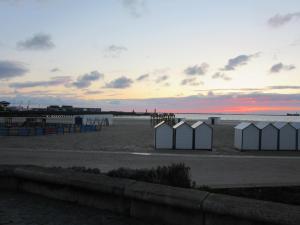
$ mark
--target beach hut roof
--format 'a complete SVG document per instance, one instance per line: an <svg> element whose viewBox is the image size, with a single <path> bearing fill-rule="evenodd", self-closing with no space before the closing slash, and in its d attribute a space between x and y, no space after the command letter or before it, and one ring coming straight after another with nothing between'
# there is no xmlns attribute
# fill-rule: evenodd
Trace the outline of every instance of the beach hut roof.
<svg viewBox="0 0 300 225"><path fill-rule="evenodd" d="M163 121L159 123L153 128L157 128L165 124L165 125L170 126L164 121Z"/></svg>
<svg viewBox="0 0 300 225"><path fill-rule="evenodd" d="M262 129L268 126L270 123L266 122L259 122L255 124L258 128Z"/></svg>
<svg viewBox="0 0 300 225"><path fill-rule="evenodd" d="M290 126L291 126L289 123L285 122L276 122L272 124L279 129L280 129L287 125Z"/></svg>
<svg viewBox="0 0 300 225"><path fill-rule="evenodd" d="M300 122L295 122L291 123L292 126L297 129L300 129Z"/></svg>
<svg viewBox="0 0 300 225"><path fill-rule="evenodd" d="M272 123L268 122L259 122L255 124L259 129L263 129L268 126L270 125L276 128L278 127L275 127Z"/></svg>
<svg viewBox="0 0 300 225"><path fill-rule="evenodd" d="M236 126L235 125L235 129L244 129L251 125L252 125L256 127L253 123L247 122L243 122L241 123Z"/></svg>
<svg viewBox="0 0 300 225"><path fill-rule="evenodd" d="M202 121L197 121L199 122L194 123L191 127L195 129L196 128L202 125L205 125L209 127L210 128L211 128L208 124Z"/></svg>
<svg viewBox="0 0 300 225"><path fill-rule="evenodd" d="M182 121L173 126L174 130L175 129L183 125L187 125L189 127L191 126L189 125L184 121Z"/></svg>

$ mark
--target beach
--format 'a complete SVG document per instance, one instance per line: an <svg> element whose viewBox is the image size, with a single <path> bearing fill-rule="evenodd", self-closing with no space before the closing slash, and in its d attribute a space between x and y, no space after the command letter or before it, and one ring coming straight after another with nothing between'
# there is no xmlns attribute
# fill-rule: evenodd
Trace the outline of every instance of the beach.
<svg viewBox="0 0 300 225"><path fill-rule="evenodd" d="M234 140L234 127L239 121L221 121L220 124L212 125L213 131L213 151L197 150L158 150L154 149L154 128L149 119L136 119L124 118L120 118L115 118L113 124L107 127L103 127L101 131L93 132L78 133L56 134L40 136L0 136L1 148L16 149L38 150L81 151L102 151L125 152L138 152L142 153L167 152L202 154L249 154L272 155L297 155L298 151L248 151L242 152L234 148L233 144ZM190 121L186 122L192 125L195 121Z"/></svg>
<svg viewBox="0 0 300 225"><path fill-rule="evenodd" d="M62 135L30 136L25 137L17 136L12 136L0 137L1 145L4 148L21 148L43 150L54 150L58 149L63 150L80 150L95 151L99 150L104 151L121 151L144 152L154 152L154 131L153 127L150 123L150 120L142 119L115 118L112 126L107 127L103 127L101 131L97 132L77 133L69 133ZM215 150L224 151L233 150L233 141L234 125L230 125L217 125L213 126L214 132L214 142L213 147Z"/></svg>

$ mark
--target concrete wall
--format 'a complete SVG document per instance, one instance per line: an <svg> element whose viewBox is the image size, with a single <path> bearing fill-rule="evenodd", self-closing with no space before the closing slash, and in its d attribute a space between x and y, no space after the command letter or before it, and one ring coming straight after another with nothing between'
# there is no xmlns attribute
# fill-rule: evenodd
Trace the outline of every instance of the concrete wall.
<svg viewBox="0 0 300 225"><path fill-rule="evenodd" d="M300 206L290 205L249 199L230 196L189 189L177 188L167 186L134 181L126 179L113 178L102 175L96 175L80 173L76 173L69 170L53 169L48 169L36 167L27 167L5 168L0 168L0 188L11 189L33 193L57 199L108 210L137 218L158 224L183 225L260 225L264 224L267 225L300 225Z"/></svg>

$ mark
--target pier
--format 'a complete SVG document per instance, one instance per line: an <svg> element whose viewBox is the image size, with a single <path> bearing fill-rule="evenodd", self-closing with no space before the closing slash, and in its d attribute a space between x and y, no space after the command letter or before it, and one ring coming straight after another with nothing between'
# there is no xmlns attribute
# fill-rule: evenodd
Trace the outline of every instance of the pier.
<svg viewBox="0 0 300 225"><path fill-rule="evenodd" d="M157 124L163 121L164 121L171 126L175 125L177 121L176 122L175 114L173 113L154 113L150 115L151 117L151 125L155 126Z"/></svg>

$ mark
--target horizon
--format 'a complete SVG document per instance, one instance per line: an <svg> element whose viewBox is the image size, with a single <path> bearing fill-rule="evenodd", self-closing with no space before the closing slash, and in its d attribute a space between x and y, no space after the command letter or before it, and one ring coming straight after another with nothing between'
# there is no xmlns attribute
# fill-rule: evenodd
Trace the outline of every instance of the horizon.
<svg viewBox="0 0 300 225"><path fill-rule="evenodd" d="M161 1L139 0L86 1L10 0L0 0L0 23L3 31L0 40L0 100L6 100L17 106L44 107L48 105L70 105L86 107L99 107L106 111L154 111L179 113L230 114L283 114L300 112L300 78L299 74L300 38L300 2L296 0L281 1L277 0L242 2L231 0L225 2L188 0Z"/></svg>

